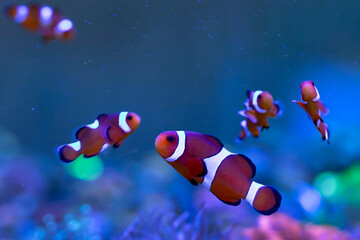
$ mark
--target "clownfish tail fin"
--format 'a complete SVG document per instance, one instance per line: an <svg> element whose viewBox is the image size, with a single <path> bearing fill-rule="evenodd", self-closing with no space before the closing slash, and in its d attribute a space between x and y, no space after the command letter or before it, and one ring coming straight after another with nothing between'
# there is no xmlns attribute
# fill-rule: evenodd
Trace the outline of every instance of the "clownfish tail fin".
<svg viewBox="0 0 360 240"><path fill-rule="evenodd" d="M279 192L274 188L270 186L265 186L260 184L253 181L250 186L246 197L246 201L248 201L255 209L255 210L264 215L270 215L276 212L280 206L282 198Z"/></svg>
<svg viewBox="0 0 360 240"><path fill-rule="evenodd" d="M58 151L60 158L63 162L69 163L73 161L81 155L83 153L79 150L81 149L81 145L80 141L78 141L71 144L67 144L60 147L59 147Z"/></svg>
<svg viewBox="0 0 360 240"><path fill-rule="evenodd" d="M322 135L322 138L323 140L328 142L329 145L329 138L330 134L328 125L324 123L322 119L321 118L316 121L314 121L315 124L317 129L319 130Z"/></svg>
<svg viewBox="0 0 360 240"><path fill-rule="evenodd" d="M250 133L247 127L247 122L248 121L244 120L240 123L241 129L241 130L238 137L240 140L244 140L249 134L250 136Z"/></svg>

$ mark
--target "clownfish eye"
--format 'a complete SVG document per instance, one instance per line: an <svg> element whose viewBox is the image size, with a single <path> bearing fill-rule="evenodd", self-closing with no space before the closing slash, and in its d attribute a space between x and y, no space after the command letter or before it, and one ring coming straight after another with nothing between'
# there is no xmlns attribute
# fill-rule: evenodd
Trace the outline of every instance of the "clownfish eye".
<svg viewBox="0 0 360 240"><path fill-rule="evenodd" d="M167 136L166 139L168 142L172 142L176 139L174 137L170 135L171 136Z"/></svg>
<svg viewBox="0 0 360 240"><path fill-rule="evenodd" d="M259 94L258 99L261 99L263 97L260 95Z"/></svg>
<svg viewBox="0 0 360 240"><path fill-rule="evenodd" d="M129 115L128 117L127 115L127 120L131 121L133 118L133 116Z"/></svg>

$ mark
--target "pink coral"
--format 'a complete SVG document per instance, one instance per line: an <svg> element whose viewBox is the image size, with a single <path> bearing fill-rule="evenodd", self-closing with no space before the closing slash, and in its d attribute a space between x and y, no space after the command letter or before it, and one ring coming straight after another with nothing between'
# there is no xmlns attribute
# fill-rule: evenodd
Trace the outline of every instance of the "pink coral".
<svg viewBox="0 0 360 240"><path fill-rule="evenodd" d="M331 226L323 225L305 224L305 225L283 213L277 213L270 216L259 216L258 221L257 227L245 228L241 234L251 240L318 240L322 239L331 240L350 240L352 239L347 232L339 230L335 227Z"/></svg>

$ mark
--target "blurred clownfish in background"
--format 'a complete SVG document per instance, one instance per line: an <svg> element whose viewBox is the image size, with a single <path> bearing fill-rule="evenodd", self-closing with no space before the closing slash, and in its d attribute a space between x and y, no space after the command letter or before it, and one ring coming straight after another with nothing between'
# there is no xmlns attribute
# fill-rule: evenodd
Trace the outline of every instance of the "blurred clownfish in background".
<svg viewBox="0 0 360 240"><path fill-rule="evenodd" d="M160 134L156 139L155 145L158 153L174 168L189 181L194 185L202 184L212 192L218 199L227 204L235 206L239 205L242 199L248 201L260 214L269 215L277 211L281 203L281 196L277 190L272 187L259 184L252 180L256 172L256 168L253 162L247 157L241 154L232 153L225 149L222 143L215 137L208 135L187 131L168 131Z"/></svg>
<svg viewBox="0 0 360 240"><path fill-rule="evenodd" d="M293 101L301 106L306 112L322 135L322 139L327 141L329 144L329 128L327 124L325 124L321 116L322 112L325 116L330 112L320 100L320 95L313 81L305 81L300 84L301 94L301 98L302 102L294 100Z"/></svg>
<svg viewBox="0 0 360 240"><path fill-rule="evenodd" d="M247 118L241 122L241 130L238 137L242 140L246 138L247 136L251 134L255 137L259 137L260 133L264 128L269 129L268 117L275 117L281 114L279 105L273 102L273 96L268 92L258 90L254 92L250 91L247 91L247 95L248 99L244 103L246 107L246 110L242 110L238 112L241 116L243 116Z"/></svg>
<svg viewBox="0 0 360 240"><path fill-rule="evenodd" d="M8 17L13 20L17 23L21 24L27 30L40 33L45 41L50 41L56 39L66 40L70 40L74 38L75 32L74 26L72 21L63 17L59 10L52 8L48 6L41 6L34 4L26 6L27 5L10 5L5 8L5 12Z"/></svg>
<svg viewBox="0 0 360 240"><path fill-rule="evenodd" d="M61 160L68 163L71 162L77 158L82 154L87 158L95 156L107 148L112 145L115 148L119 147L125 138L129 136L139 125L141 120L137 114L130 112L119 112L121 113L109 114L102 114L97 117L94 123L84 126L77 130L75 136L78 141L73 143L64 145L58 148L59 155Z"/></svg>

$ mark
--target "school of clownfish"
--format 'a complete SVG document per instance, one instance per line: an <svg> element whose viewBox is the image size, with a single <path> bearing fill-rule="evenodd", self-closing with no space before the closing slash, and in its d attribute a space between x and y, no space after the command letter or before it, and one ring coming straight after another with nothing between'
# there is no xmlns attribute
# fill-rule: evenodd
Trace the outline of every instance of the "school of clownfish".
<svg viewBox="0 0 360 240"><path fill-rule="evenodd" d="M245 155L231 152L227 150L219 139L213 136L189 131L167 131L158 135L155 141L155 147L160 156L192 184L197 185L201 184L208 189L220 200L226 204L236 206L240 204L242 199L247 201L258 212L265 215L270 215L277 211L280 206L282 197L274 187L260 184L252 180L256 173L256 165ZM70 163L82 155L87 158L95 156L111 146L118 148L122 143L139 125L141 121L140 116L132 112L121 112L112 114L100 114L93 123L79 128L75 134L76 142L63 145L58 148L60 159L66 163ZM26 29L40 33L44 40L52 40L56 39L69 40L74 37L75 31L71 20L64 18L60 11L47 6L31 5L13 5L6 8L6 13L11 19L20 24ZM257 90L253 92L247 90L247 99L244 103L246 109L237 112L245 118L240 124L241 129L238 138L242 140L251 135L259 138L261 130L269 128L268 117L273 118L281 114L280 107L269 92ZM300 84L301 94L301 101L292 100L302 107L321 134L323 139L329 143L329 130L328 125L324 123L321 114L326 115L329 111L320 100L320 95L313 81L305 81Z"/></svg>

